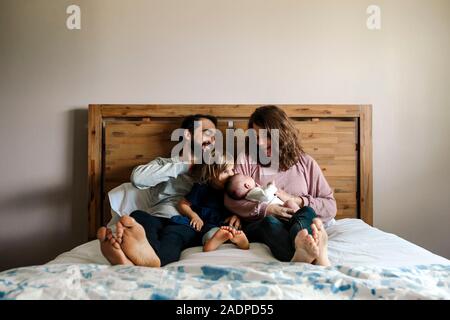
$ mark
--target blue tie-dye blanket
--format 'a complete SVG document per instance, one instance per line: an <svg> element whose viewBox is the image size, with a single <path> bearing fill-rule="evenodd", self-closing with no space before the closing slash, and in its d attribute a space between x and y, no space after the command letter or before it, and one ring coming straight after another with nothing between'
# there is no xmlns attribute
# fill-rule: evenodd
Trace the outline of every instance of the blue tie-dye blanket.
<svg viewBox="0 0 450 320"><path fill-rule="evenodd" d="M450 265L431 265L400 268L362 267L335 266L327 268L304 264L273 262L255 262L236 267L214 266L210 265L186 267L177 266L157 269L129 266L113 266L90 264L64 264L46 265L14 269L0 273L0 299L450 299Z"/></svg>

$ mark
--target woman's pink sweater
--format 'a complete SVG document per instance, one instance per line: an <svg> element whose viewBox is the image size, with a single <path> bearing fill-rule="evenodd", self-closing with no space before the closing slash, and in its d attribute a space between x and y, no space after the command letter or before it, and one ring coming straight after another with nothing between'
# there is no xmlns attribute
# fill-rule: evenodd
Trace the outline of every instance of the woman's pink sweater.
<svg viewBox="0 0 450 320"><path fill-rule="evenodd" d="M333 192L325 178L317 162L309 155L303 153L298 162L286 171L276 171L269 167L264 167L251 161L247 155L243 155L239 156L235 168L235 172L250 176L254 179L257 184L265 186L269 182L274 181L276 186L289 194L302 198L305 206L309 206L313 208L318 216L325 222L332 220L336 215L337 208ZM267 203L258 203L246 200L234 200L225 195L224 202L226 207L232 212L245 220L259 220L266 216Z"/></svg>

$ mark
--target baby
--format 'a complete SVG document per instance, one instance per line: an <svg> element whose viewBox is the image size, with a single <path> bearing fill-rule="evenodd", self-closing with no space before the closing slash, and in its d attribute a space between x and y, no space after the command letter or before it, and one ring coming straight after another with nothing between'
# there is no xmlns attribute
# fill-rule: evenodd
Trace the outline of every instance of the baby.
<svg viewBox="0 0 450 320"><path fill-rule="evenodd" d="M265 203L270 204L278 204L283 206L294 210L294 212L298 211L300 208L296 202L292 200L288 200L284 202L279 198L275 195L278 190L274 183L269 183L264 187L257 185L253 178L239 173L229 178L225 186L225 190L229 197L235 200L240 200L244 199L252 201Z"/></svg>

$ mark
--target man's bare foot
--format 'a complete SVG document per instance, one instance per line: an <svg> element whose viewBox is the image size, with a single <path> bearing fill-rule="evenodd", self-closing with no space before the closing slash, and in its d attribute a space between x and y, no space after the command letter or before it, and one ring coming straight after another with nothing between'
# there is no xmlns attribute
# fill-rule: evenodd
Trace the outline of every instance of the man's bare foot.
<svg viewBox="0 0 450 320"><path fill-rule="evenodd" d="M233 234L233 237L229 240L241 249L246 250L248 250L250 246L249 247L249 242L244 232L235 228L228 226L224 226L220 228L227 230Z"/></svg>
<svg viewBox="0 0 450 320"><path fill-rule="evenodd" d="M117 223L116 224L116 230L115 235L116 241L120 244L121 244L123 240L124 226L119 222Z"/></svg>
<svg viewBox="0 0 450 320"><path fill-rule="evenodd" d="M221 245L232 238L233 234L229 231L221 228L204 244L203 249L204 252L213 251L215 250Z"/></svg>
<svg viewBox="0 0 450 320"><path fill-rule="evenodd" d="M126 255L135 265L149 267L160 267L161 263L159 258L147 240L144 228L131 217L127 216L122 216L117 224L117 230L119 230L122 236L122 240L120 245L123 251Z"/></svg>
<svg viewBox="0 0 450 320"><path fill-rule="evenodd" d="M308 230L304 229L299 231L295 239L295 246L296 250L293 257L291 261L294 262L313 263L313 261L317 259L319 255L319 247L312 236L308 234Z"/></svg>
<svg viewBox="0 0 450 320"><path fill-rule="evenodd" d="M319 249L319 255L316 260L314 264L324 266L326 267L331 265L328 256L328 252L327 248L328 242L328 236L326 230L325 230L322 222L319 218L315 218L311 226L314 240L317 245L318 245Z"/></svg>
<svg viewBox="0 0 450 320"><path fill-rule="evenodd" d="M113 265L133 265L133 262L129 260L125 254L122 249L113 236L111 230L104 227L100 227L97 232L97 237L100 242L101 251L105 258Z"/></svg>

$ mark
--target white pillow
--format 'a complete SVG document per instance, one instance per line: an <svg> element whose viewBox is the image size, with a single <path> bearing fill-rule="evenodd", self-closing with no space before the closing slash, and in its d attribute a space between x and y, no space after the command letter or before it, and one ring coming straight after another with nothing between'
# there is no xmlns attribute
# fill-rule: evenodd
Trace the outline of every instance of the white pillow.
<svg viewBox="0 0 450 320"><path fill-rule="evenodd" d="M150 212L151 205L150 204L149 193L147 189L139 189L133 186L132 183L125 183L121 185L108 192L108 195L111 208L111 212L112 218L108 224L108 227L112 227L119 219L122 216L131 214L134 210L141 210L146 212Z"/></svg>

